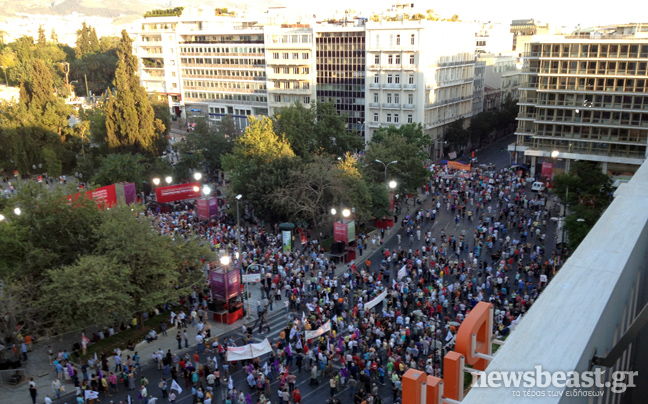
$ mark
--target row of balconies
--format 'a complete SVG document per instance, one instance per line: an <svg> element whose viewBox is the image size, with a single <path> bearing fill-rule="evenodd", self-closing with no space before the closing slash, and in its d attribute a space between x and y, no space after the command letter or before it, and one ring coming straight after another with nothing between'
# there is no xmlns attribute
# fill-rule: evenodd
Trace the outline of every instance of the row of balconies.
<svg viewBox="0 0 648 404"><path fill-rule="evenodd" d="M637 70L631 71L599 69L577 69L569 68L571 69L551 68L531 67L524 69L524 73L550 74L579 75L585 75L589 76L593 75L616 76L640 76L645 77L648 71L646 70Z"/></svg>
<svg viewBox="0 0 648 404"><path fill-rule="evenodd" d="M265 65L256 64L252 65L248 64L243 65L237 64L216 64L194 63L182 63L181 61L181 66L190 67L196 67L225 68L227 69L232 68L255 69L265 69Z"/></svg>
<svg viewBox="0 0 648 404"><path fill-rule="evenodd" d="M255 94L253 93L262 94L267 94L267 90L261 89L248 89L230 88L222 87L224 88L215 87L193 86L184 86L183 89L186 90L198 90L214 92L224 92L228 93L233 92L240 93Z"/></svg>
<svg viewBox="0 0 648 404"><path fill-rule="evenodd" d="M232 76L210 75L183 74L183 78L193 78L214 79L218 80L239 81L265 81L267 77L263 76Z"/></svg>
<svg viewBox="0 0 648 404"><path fill-rule="evenodd" d="M473 96L472 95L470 96L466 96L453 98L444 100L440 100L433 103L427 104L425 106L426 109L439 107L459 102L470 100L472 100Z"/></svg>
<svg viewBox="0 0 648 404"><path fill-rule="evenodd" d="M248 101L238 100L220 99L198 98L189 97L185 96L184 99L185 102L198 102L205 103L232 104L242 105L261 106L266 106L267 104L266 102L258 101Z"/></svg>
<svg viewBox="0 0 648 404"><path fill-rule="evenodd" d="M400 109L411 110L415 109L415 108L414 104L392 103L369 103L370 108L374 108L393 109Z"/></svg>
<svg viewBox="0 0 648 404"><path fill-rule="evenodd" d="M406 64L371 64L367 66L371 70L381 70L379 69L388 70L416 70L417 66L416 65Z"/></svg>
<svg viewBox="0 0 648 404"><path fill-rule="evenodd" d="M378 83L370 83L369 86L370 89L388 89L397 90L401 89L408 90L415 90L416 86L415 84L410 84L390 83L386 83L382 84Z"/></svg>
<svg viewBox="0 0 648 404"><path fill-rule="evenodd" d="M584 58L591 59L610 58L619 59L648 59L648 53L629 52L627 55L620 55L617 53L602 52L594 54L586 53L571 52L568 54L564 53L546 52L525 52L522 56L529 58L548 58L559 59L576 58L580 59Z"/></svg>
<svg viewBox="0 0 648 404"><path fill-rule="evenodd" d="M187 56L202 56L219 57L223 56L246 57L256 57L265 58L265 53L233 53L227 52L229 53L222 52L218 53L212 52L182 52L179 53L182 57Z"/></svg>

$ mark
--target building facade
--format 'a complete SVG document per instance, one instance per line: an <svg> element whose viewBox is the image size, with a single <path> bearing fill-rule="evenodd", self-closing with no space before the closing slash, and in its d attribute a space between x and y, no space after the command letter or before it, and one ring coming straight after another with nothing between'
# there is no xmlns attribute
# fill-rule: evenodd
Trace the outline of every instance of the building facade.
<svg viewBox="0 0 648 404"><path fill-rule="evenodd" d="M484 53L496 53L510 51L512 50L513 35L508 26L497 23L482 23L477 26L478 29L475 34L475 51L477 55Z"/></svg>
<svg viewBox="0 0 648 404"><path fill-rule="evenodd" d="M556 150L564 163L564 170L568 172L570 160L588 160L600 163L603 172L615 175L635 171L646 157L648 137L648 40L645 36L627 36L615 34L590 38L564 36L535 37L527 46L520 92L516 150L523 151L533 171L541 161L551 162L551 153Z"/></svg>
<svg viewBox="0 0 648 404"><path fill-rule="evenodd" d="M271 26L264 29L265 35L266 57L267 64L266 69L268 84L268 112L270 116L282 107L297 103L301 103L308 108L315 99L316 93L315 45L314 30L308 26L290 25L292 26Z"/></svg>
<svg viewBox="0 0 648 404"><path fill-rule="evenodd" d="M381 127L396 126L409 123L422 123L425 133L431 137L433 144L430 152L434 159L442 156L445 127L454 120L463 119L466 125L472 114L474 71L474 25L449 22L423 21L368 22L366 28L367 55L366 100L366 142L370 142L374 132Z"/></svg>
<svg viewBox="0 0 648 404"><path fill-rule="evenodd" d="M318 102L334 101L339 114L347 116L347 129L356 131L364 138L365 128L365 34L364 27L323 26L316 29L316 66L317 80L316 94Z"/></svg>
<svg viewBox="0 0 648 404"><path fill-rule="evenodd" d="M485 73L486 63L477 59L475 62L475 66L473 90L472 113L473 116L478 114L484 111L484 98L485 84L484 77Z"/></svg>

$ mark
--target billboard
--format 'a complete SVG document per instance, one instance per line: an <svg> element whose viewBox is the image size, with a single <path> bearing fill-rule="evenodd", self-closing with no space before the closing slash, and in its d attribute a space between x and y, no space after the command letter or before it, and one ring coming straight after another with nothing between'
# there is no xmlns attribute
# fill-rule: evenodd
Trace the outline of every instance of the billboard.
<svg viewBox="0 0 648 404"><path fill-rule="evenodd" d="M283 251L286 252L290 252L292 249L292 231L288 230L282 230L282 237Z"/></svg>
<svg viewBox="0 0 648 404"><path fill-rule="evenodd" d="M110 185L108 186L101 187L91 191L84 192L86 194L80 193L76 193L73 195L68 195L67 197L70 202L77 199L83 195L87 198L91 198L101 207L111 207L117 204L117 197L115 187L115 185Z"/></svg>
<svg viewBox="0 0 648 404"><path fill-rule="evenodd" d="M205 198L197 199L197 212L199 217L204 219L208 219L218 215L218 207L217 198L214 197L210 198Z"/></svg>
<svg viewBox="0 0 648 404"><path fill-rule="evenodd" d="M190 183L174 185L156 188L156 192L157 202L164 203L188 199L201 198L201 191L199 181Z"/></svg>
<svg viewBox="0 0 648 404"><path fill-rule="evenodd" d="M347 224L343 222L335 222L334 225L334 242L343 242L348 243L348 237Z"/></svg>
<svg viewBox="0 0 648 404"><path fill-rule="evenodd" d="M552 177L553 169L553 163L551 162L543 162L542 164L541 175L545 177Z"/></svg>
<svg viewBox="0 0 648 404"><path fill-rule="evenodd" d="M241 282L239 270L235 268L219 268L214 270L210 271L209 278L212 295L215 299L222 300L228 300L238 296L240 289L240 282Z"/></svg>

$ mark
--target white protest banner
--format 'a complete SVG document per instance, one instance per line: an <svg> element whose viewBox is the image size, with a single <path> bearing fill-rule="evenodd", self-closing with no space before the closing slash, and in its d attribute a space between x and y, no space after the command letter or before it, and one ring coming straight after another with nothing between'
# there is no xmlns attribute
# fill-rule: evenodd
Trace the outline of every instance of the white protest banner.
<svg viewBox="0 0 648 404"><path fill-rule="evenodd" d="M260 274L244 274L243 276L242 274L242 279L243 283L256 283L260 282L261 276Z"/></svg>
<svg viewBox="0 0 648 404"><path fill-rule="evenodd" d="M175 390L179 393L177 394L181 394L183 390L178 383L174 380L172 380L172 382L170 390Z"/></svg>
<svg viewBox="0 0 648 404"><path fill-rule="evenodd" d="M385 299L388 293L389 292L385 291L384 292L377 296L377 297L366 303L364 308L365 310L369 310L374 307L378 304L383 300Z"/></svg>
<svg viewBox="0 0 648 404"><path fill-rule="evenodd" d="M91 390L85 390L85 398L86 400L91 399L98 399L99 397L99 393Z"/></svg>
<svg viewBox="0 0 648 404"><path fill-rule="evenodd" d="M253 344L249 344L244 346L238 347L227 347L227 361L236 361L241 360L252 359L260 356L266 353L272 352L272 348L268 339L267 338L260 343Z"/></svg>
<svg viewBox="0 0 648 404"><path fill-rule="evenodd" d="M406 265L405 265L398 271L397 278L399 280L407 275Z"/></svg>
<svg viewBox="0 0 648 404"><path fill-rule="evenodd" d="M311 339L316 338L331 330L331 325L330 321L327 321L327 322L316 330L314 331L305 331L305 336L306 340L310 340Z"/></svg>

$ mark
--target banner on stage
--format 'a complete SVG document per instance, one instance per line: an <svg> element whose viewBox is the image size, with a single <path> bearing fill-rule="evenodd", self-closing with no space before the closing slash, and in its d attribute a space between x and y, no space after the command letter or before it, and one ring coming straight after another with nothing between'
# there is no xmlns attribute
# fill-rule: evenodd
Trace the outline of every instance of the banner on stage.
<svg viewBox="0 0 648 404"><path fill-rule="evenodd" d="M227 347L227 361L235 361L251 359L255 358L267 353L272 352L272 348L268 339L267 338L260 343L254 344L249 344L244 346L236 347Z"/></svg>
<svg viewBox="0 0 648 404"><path fill-rule="evenodd" d="M306 340L310 340L311 339L316 338L331 330L331 324L330 320L316 330L314 331L305 331L305 336Z"/></svg>
<svg viewBox="0 0 648 404"><path fill-rule="evenodd" d="M374 307L387 297L387 291L385 291L379 295L375 298L365 304L365 310L369 310Z"/></svg>
<svg viewBox="0 0 648 404"><path fill-rule="evenodd" d="M89 390L85 390L85 398L86 400L91 399L98 399L99 397L99 393L95 391Z"/></svg>

